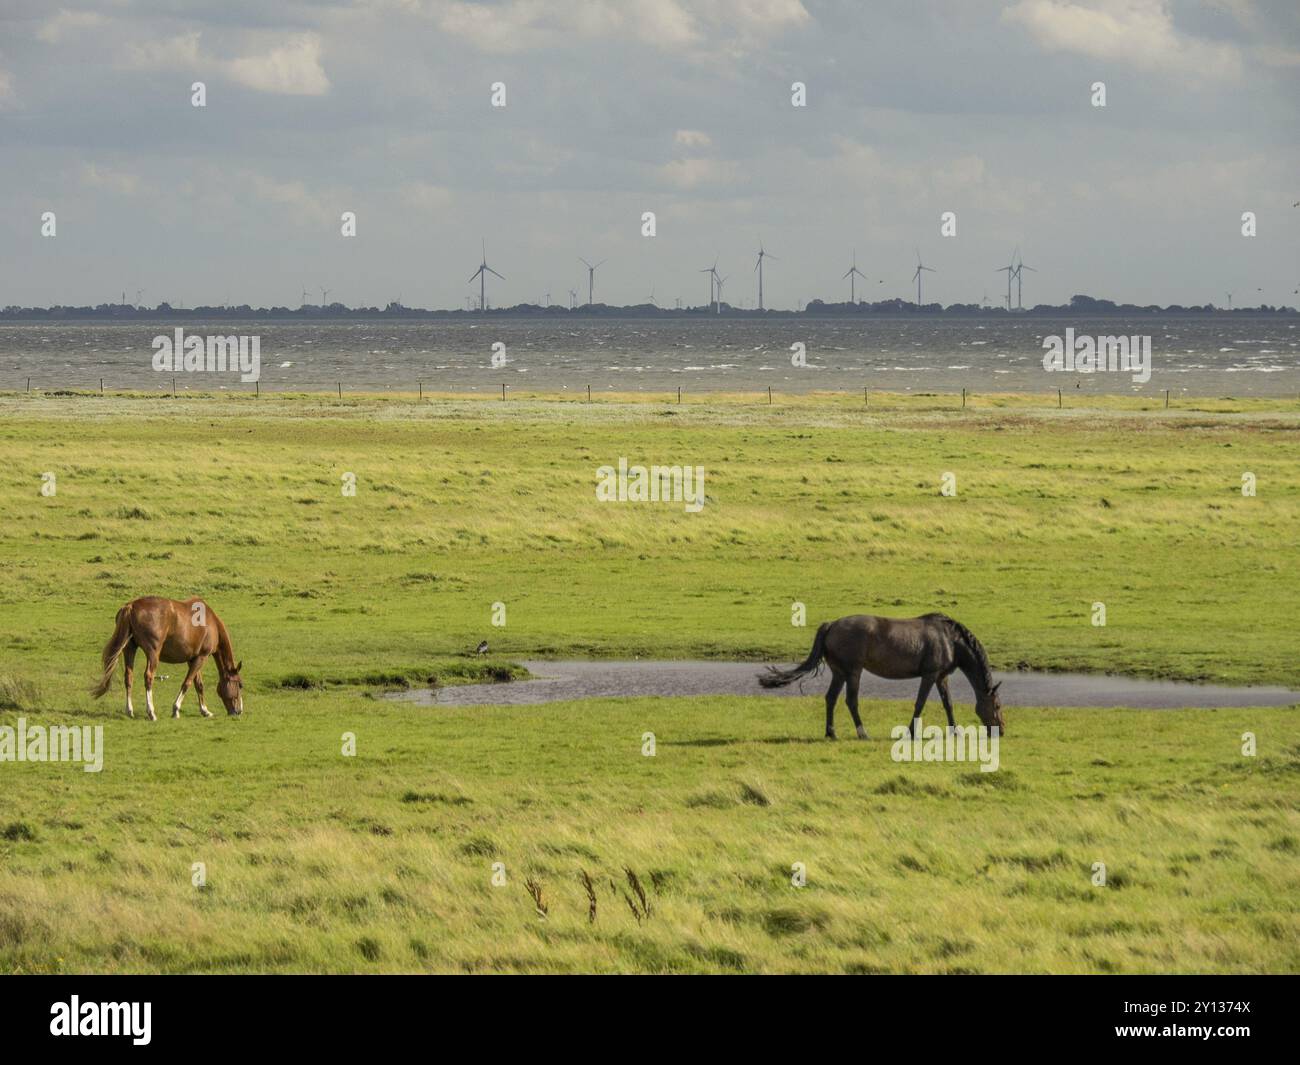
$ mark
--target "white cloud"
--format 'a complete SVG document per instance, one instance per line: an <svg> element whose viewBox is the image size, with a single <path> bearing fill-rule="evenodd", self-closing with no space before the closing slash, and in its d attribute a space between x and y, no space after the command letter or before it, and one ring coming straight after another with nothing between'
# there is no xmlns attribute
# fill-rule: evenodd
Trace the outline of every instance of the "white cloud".
<svg viewBox="0 0 1300 1065"><path fill-rule="evenodd" d="M180 70L201 77L208 71L223 73L236 83L261 92L291 95L324 95L331 86L321 63L321 38L313 33L293 35L263 51L225 60L213 56L202 48L200 31L196 30L168 38L136 42L126 45L120 61L126 68L141 70Z"/></svg>
<svg viewBox="0 0 1300 1065"><path fill-rule="evenodd" d="M109 20L99 13L88 11L71 11L61 8L56 14L45 21L37 31L37 38L47 43L57 43L70 33L100 28Z"/></svg>
<svg viewBox="0 0 1300 1065"><path fill-rule="evenodd" d="M712 141L708 134L702 131L681 129L676 131L674 135L674 143L679 147L690 149L708 148L712 145Z"/></svg>
<svg viewBox="0 0 1300 1065"><path fill-rule="evenodd" d="M517 53L561 45L576 38L583 41L614 38L665 49L680 49L703 44L708 36L728 38L729 49L806 24L811 19L801 0L638 0L634 3L619 0L514 0L488 5L457 0L435 0L421 8L445 33L463 39L484 52Z"/></svg>
<svg viewBox="0 0 1300 1065"><path fill-rule="evenodd" d="M1282 68L1300 66L1300 50L1285 48L1271 45L1260 46L1254 50L1255 57L1262 63L1268 66Z"/></svg>
<svg viewBox="0 0 1300 1065"><path fill-rule="evenodd" d="M244 171L237 177L246 183L253 196L258 200L286 210L301 224L312 226L326 226L337 223L341 212L326 204L331 199L336 203L344 202L346 198L336 193L332 196L321 193L314 193L301 181L280 181L253 171Z"/></svg>
<svg viewBox="0 0 1300 1065"><path fill-rule="evenodd" d="M236 82L259 91L292 95L322 95L329 91L330 84L320 62L321 42L317 35L308 33L295 36L283 45L273 48L265 54L243 57L228 61L227 70Z"/></svg>
<svg viewBox="0 0 1300 1065"><path fill-rule="evenodd" d="M703 158L690 158L672 161L659 167L657 173L660 179L679 189L686 190L693 189L703 186L728 184L735 180L736 169L733 163L720 160Z"/></svg>
<svg viewBox="0 0 1300 1065"><path fill-rule="evenodd" d="M436 213L446 210L451 206L453 199L451 191L445 187L424 182L411 182L402 187L399 194L403 202L414 209L429 213Z"/></svg>
<svg viewBox="0 0 1300 1065"><path fill-rule="evenodd" d="M126 47L122 61L130 69L195 69L205 62L200 53L200 32L193 31L170 38L129 43Z"/></svg>
<svg viewBox="0 0 1300 1065"><path fill-rule="evenodd" d="M1237 77L1242 71L1240 51L1228 44L1210 42L1184 34L1175 27L1167 0L1019 0L1002 12L1002 20L1022 26L1037 43L1046 50L1072 52L1105 61L1126 63L1136 67L1215 77Z"/></svg>
<svg viewBox="0 0 1300 1065"><path fill-rule="evenodd" d="M136 194L141 189L141 180L137 175L92 163L82 165L80 176L82 183L88 187L104 189L117 194L131 196Z"/></svg>

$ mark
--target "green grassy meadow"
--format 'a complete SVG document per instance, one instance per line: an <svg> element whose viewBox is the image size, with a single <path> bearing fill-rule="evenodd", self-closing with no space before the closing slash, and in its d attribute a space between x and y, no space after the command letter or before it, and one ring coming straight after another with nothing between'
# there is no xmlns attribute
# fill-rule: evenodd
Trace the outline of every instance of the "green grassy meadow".
<svg viewBox="0 0 1300 1065"><path fill-rule="evenodd" d="M949 396L694 397L682 405L626 395L590 404L553 397L169 397L3 394L0 410L0 724L103 724L104 772L63 764L0 764L0 971L654 971L1008 972L1297 971L1298 959L1300 709L1175 711L1012 709L998 773L963 765L892 762L887 729L909 716L904 704L863 704L872 741L824 743L817 685L806 698L626 699L514 708L419 707L376 698L386 688L510 675L515 659L538 656L803 658L817 620L863 611L904 616L943 609L978 633L995 666L1300 686L1294 623L1300 615L1300 404L1283 401L1180 401L1173 410L1127 398L1056 410L1038 397L979 397L962 411ZM200 720L192 693L179 722L167 716L181 674L163 665L156 722L123 719L120 678L102 702L86 695L119 605L137 595L204 596L229 626L248 686L245 718ZM677 504L599 504L594 493L597 466L628 462L703 465L708 502L698 515ZM790 626L793 602L806 603L809 629ZM1106 863L1108 886L1093 886L1093 863ZM793 863L805 863L807 886L791 885ZM1106 627L1091 624L1093 603L1106 604ZM940 494L943 474L956 474L957 495ZM1256 735L1258 756L1242 756L1245 732ZM206 866L206 887L191 885L193 863ZM1242 474L1255 474L1257 495L1242 496ZM581 875L596 891L595 921Z"/></svg>

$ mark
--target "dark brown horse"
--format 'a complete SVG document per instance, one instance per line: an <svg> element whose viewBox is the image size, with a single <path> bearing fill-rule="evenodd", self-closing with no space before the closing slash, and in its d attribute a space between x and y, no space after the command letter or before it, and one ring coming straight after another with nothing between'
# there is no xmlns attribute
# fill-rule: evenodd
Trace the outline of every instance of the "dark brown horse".
<svg viewBox="0 0 1300 1065"><path fill-rule="evenodd" d="M188 663L188 670L172 708L172 717L179 718L182 702L192 681L198 694L200 713L205 717L212 717L206 706L201 671L208 657L215 657L219 676L217 692L229 714L235 717L243 712L241 662L236 662L227 627L202 599L192 598L183 602L159 597L142 597L128 603L117 612L115 629L102 654L103 675L90 694L99 699L108 690L119 657L125 654L124 665L127 715L133 718L132 689L134 660L137 649L144 651L146 700L149 720L157 720L153 700L153 683L159 662Z"/></svg>
<svg viewBox="0 0 1300 1065"><path fill-rule="evenodd" d="M849 616L819 626L809 658L789 671L772 668L758 678L764 688L783 687L804 676L818 673L823 660L829 667L833 678L826 694L826 738L835 739L834 708L841 690L847 686L846 701L860 739L868 738L858 713L858 692L863 669L888 679L921 678L911 726L914 731L932 687L938 688L951 727L955 725L947 678L960 668L976 693L976 712L984 726L1006 732L1000 701L985 651L976 637L955 619L934 612L911 620L864 615Z"/></svg>

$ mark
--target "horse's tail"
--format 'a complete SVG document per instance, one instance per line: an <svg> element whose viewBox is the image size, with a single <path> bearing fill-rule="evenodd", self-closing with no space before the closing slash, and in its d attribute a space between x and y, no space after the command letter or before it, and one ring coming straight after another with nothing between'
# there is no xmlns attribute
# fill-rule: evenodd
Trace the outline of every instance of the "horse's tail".
<svg viewBox="0 0 1300 1065"><path fill-rule="evenodd" d="M825 643L826 635L831 623L826 621L818 629L809 656L798 666L784 671L770 666L766 672L759 675L759 682L762 687L769 688L783 687L808 674L815 674L820 671L821 664L825 656Z"/></svg>
<svg viewBox="0 0 1300 1065"><path fill-rule="evenodd" d="M129 603L117 612L114 632L105 646L102 653L103 672L101 678L90 691L93 697L100 698L106 693L111 684L118 660L131 637L130 622L130 608Z"/></svg>

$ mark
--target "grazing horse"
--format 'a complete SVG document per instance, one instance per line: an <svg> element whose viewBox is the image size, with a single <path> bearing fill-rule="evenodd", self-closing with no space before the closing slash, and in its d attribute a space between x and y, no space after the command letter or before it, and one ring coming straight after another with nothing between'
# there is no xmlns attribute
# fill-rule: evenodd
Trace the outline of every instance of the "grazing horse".
<svg viewBox="0 0 1300 1065"><path fill-rule="evenodd" d="M944 614L934 613L911 619L899 619L865 615L848 616L819 626L809 657L800 665L786 671L772 667L758 679L765 688L783 687L804 676L818 673L824 660L833 677L826 695L826 738L835 739L834 708L841 690L847 686L846 701L860 739L868 738L858 713L858 692L863 669L888 679L921 678L911 725L913 735L931 688L937 686L951 727L955 725L947 678L960 668L976 693L976 712L984 726L1006 732L998 691L1001 682L994 683L987 656L976 636L958 622Z"/></svg>
<svg viewBox="0 0 1300 1065"><path fill-rule="evenodd" d="M241 662L236 662L227 627L202 599L192 598L183 602L159 597L144 597L130 601L117 612L115 629L102 654L103 675L90 694L99 699L108 690L119 657L125 654L124 664L127 716L133 717L132 692L134 658L138 648L145 653L145 683L148 718L157 721L153 698L153 683L159 662L188 663L188 670L172 708L172 718L179 718L182 702L191 683L196 687L201 716L211 717L205 702L201 671L209 655L215 658L219 676L217 691L229 715L236 716L243 712Z"/></svg>

